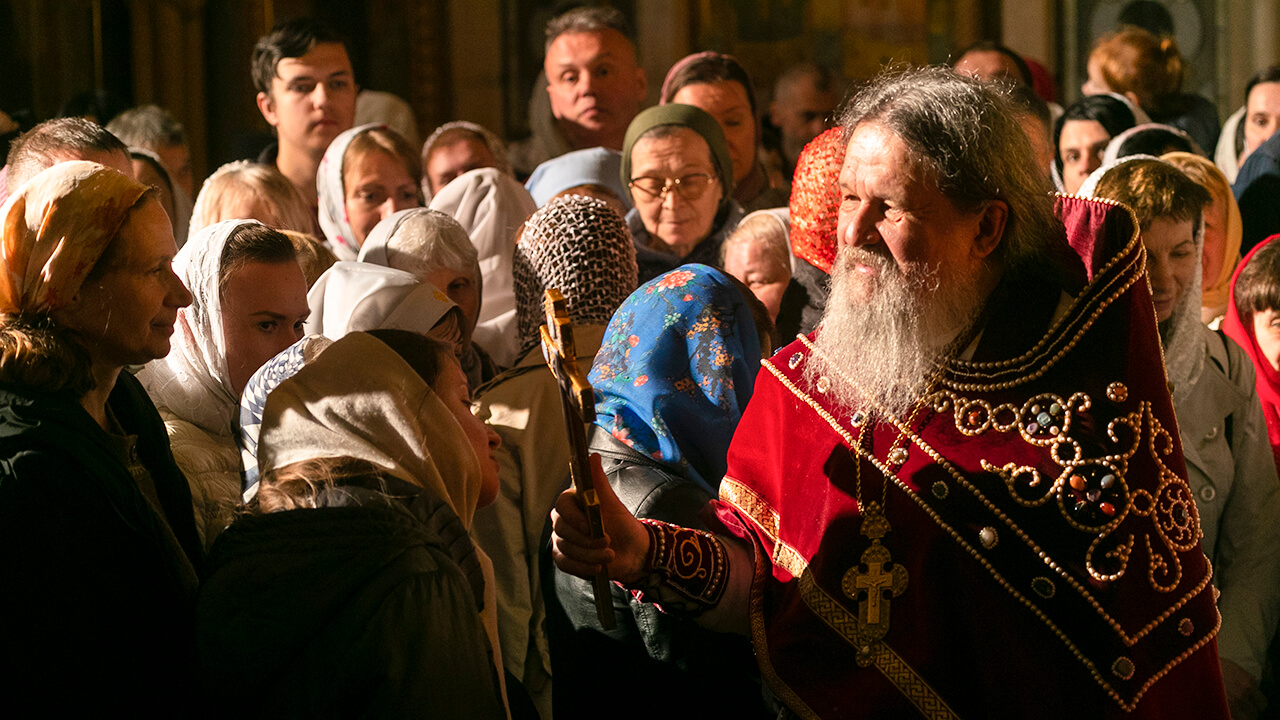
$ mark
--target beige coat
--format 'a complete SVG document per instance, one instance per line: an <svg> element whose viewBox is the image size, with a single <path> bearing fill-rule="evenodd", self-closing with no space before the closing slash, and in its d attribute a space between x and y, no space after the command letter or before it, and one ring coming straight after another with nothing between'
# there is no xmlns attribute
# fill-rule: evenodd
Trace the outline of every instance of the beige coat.
<svg viewBox="0 0 1280 720"><path fill-rule="evenodd" d="M477 510L471 536L493 560L497 590L499 632L506 669L522 681L544 717L550 717L550 660L545 630L545 617L539 573L538 556L542 534L553 504L567 482L570 450L562 413L558 388L538 349L534 349L515 366L478 390L479 416L498 432L503 442L498 452L500 491L494 504ZM578 367L587 374L600 345L606 328L602 325L583 325L575 329Z"/></svg>
<svg viewBox="0 0 1280 720"><path fill-rule="evenodd" d="M1232 660L1256 678L1260 677L1268 645L1275 632L1280 609L1280 488L1261 408L1255 393L1255 371L1246 355L1235 343L1202 326L1206 337L1207 358L1192 393L1176 409L1190 486L1195 496L1203 532L1202 547L1213 564L1215 586L1222 592L1217 603L1223 620L1217 646L1221 657Z"/></svg>

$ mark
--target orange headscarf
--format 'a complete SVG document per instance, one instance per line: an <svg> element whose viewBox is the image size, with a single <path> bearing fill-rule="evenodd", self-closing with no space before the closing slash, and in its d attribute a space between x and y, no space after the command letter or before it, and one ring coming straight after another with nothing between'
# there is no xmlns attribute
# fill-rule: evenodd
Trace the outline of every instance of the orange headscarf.
<svg viewBox="0 0 1280 720"><path fill-rule="evenodd" d="M1172 162L1175 166L1186 171L1189 165L1193 169L1186 174L1209 191L1217 203L1225 203L1225 243L1220 249L1222 254L1220 268L1215 278L1205 278L1202 287L1202 321L1206 323L1223 316L1227 309L1229 290L1233 273L1239 264L1243 230L1242 218L1230 185L1220 170L1210 160L1192 153L1174 152L1163 155L1161 159ZM1206 242L1204 253L1212 251ZM1206 255L1204 265L1209 265Z"/></svg>
<svg viewBox="0 0 1280 720"><path fill-rule="evenodd" d="M75 297L85 279L126 220L129 212L148 192L148 187L117 171L92 162L75 161L57 164L43 171L19 187L0 208L0 314L48 314L58 309Z"/></svg>

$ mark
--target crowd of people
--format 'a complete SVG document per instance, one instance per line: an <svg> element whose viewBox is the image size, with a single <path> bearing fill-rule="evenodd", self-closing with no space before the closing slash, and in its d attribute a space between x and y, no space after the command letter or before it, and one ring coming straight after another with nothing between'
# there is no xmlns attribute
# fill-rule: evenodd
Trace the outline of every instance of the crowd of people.
<svg viewBox="0 0 1280 720"><path fill-rule="evenodd" d="M1280 65L1259 71L1225 124L1213 103L1182 88L1186 67L1168 28L1136 12L1094 46L1081 99L1061 107L1046 68L990 41L957 52L952 66L886 70L848 93L826 68L801 64L782 73L767 106L741 62L726 53L695 52L670 68L654 106L623 14L587 6L550 21L529 139L509 145L487 127L456 120L420 137L401 100L361 91L341 35L311 19L285 19L259 41L251 59L258 106L277 138L257 159L226 163L196 187L182 126L158 106L135 107L101 124L78 116L45 121L12 141L0 184L0 564L8 577L0 608L7 621L0 683L16 706L55 716L117 707L134 716L589 718L599 716L1022 718L1026 717L1259 718L1280 707L1280 153ZM596 490L582 493L568 482L576 447L563 376L548 365L546 292L559 290L572 328L571 357L594 389L584 437Z"/></svg>

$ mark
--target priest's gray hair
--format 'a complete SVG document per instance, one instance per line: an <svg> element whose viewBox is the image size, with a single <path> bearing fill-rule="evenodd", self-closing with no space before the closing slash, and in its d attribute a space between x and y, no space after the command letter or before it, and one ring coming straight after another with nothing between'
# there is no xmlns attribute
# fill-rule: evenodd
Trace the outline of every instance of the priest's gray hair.
<svg viewBox="0 0 1280 720"><path fill-rule="evenodd" d="M941 192L962 212L980 212L995 200L1003 200L1010 207L1004 235L995 253L1005 271L1022 266L1042 253L1057 221L1053 212L1052 188L1037 164L1033 148L1017 120L1017 111L1008 87L961 76L942 66L919 69L887 71L868 83L842 110L839 119L847 141L859 124L874 122L900 137L920 165L931 170Z"/></svg>

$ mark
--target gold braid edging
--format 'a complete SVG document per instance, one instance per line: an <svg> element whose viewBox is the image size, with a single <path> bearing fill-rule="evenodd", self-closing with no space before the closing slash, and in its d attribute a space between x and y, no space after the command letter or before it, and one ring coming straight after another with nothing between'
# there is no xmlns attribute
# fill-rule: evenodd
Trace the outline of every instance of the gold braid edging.
<svg viewBox="0 0 1280 720"><path fill-rule="evenodd" d="M886 642L880 641L872 653L873 665L929 720L958 720L958 716L926 681L899 655L888 646ZM817 584L811 571L807 570L799 579L800 594L808 607L829 626L857 649L858 620Z"/></svg>
<svg viewBox="0 0 1280 720"><path fill-rule="evenodd" d="M794 577L799 577L805 570L808 564L801 554L790 545L779 539L780 522L777 513L755 492L740 482L727 476L722 479L719 492L720 499L735 508L746 517L751 519L771 541L774 546L771 561L786 570Z"/></svg>
<svg viewBox="0 0 1280 720"><path fill-rule="evenodd" d="M1001 573L956 530L944 521L936 511L885 465L874 457L859 451L837 419L794 383L770 361L764 360L761 364L798 399L807 404L847 442L851 450L874 465L943 530L987 571L995 581L1035 615L1066 647L1084 666L1088 672L1110 697L1126 712L1132 712L1149 689L1177 665L1216 637L1221 623L1220 614L1214 628L1198 641L1151 674L1128 700L1122 697L1099 668L1036 604L1004 578ZM991 503L966 481L962 474L913 432L890 417L911 443L925 450L931 458L961 485L985 503ZM1156 621L1157 625L1208 587L1211 577L1207 572L1199 584L1185 595L1176 608L1168 610L1164 617ZM1092 600L1088 591L1056 563L1046 557L1045 563L1084 596ZM1131 646L1138 641L1129 642L1118 623L1093 599L1093 608ZM816 350L806 338L800 337L811 353ZM1142 636L1151 631L1149 627L1142 631ZM1011 527L1020 534L1016 526Z"/></svg>

